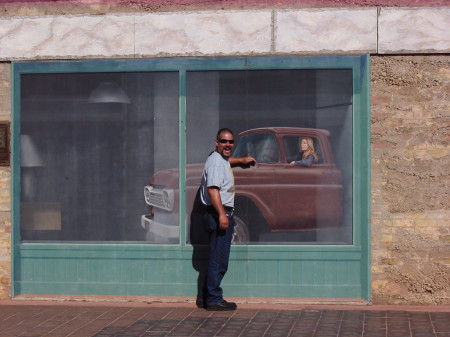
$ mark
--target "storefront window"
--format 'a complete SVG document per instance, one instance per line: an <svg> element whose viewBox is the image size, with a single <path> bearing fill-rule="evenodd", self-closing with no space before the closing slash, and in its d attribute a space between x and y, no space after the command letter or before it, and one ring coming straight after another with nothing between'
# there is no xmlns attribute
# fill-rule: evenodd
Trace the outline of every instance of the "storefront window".
<svg viewBox="0 0 450 337"><path fill-rule="evenodd" d="M20 241L25 242L137 242L155 244L192 244L205 242L198 193L204 163L214 147L215 134L219 128L226 127L234 131L236 142L233 156L254 156L257 165L249 168L234 168L236 188L235 211L237 223L233 244L266 245L349 245L354 243L354 138L358 137L353 126L358 117L355 89L355 69L352 62L341 62L339 67L323 66L321 62L338 63L335 59L322 58L319 68L295 66L301 58L289 59L289 68L273 69L278 65L273 59L255 58L253 69L244 58L228 62L218 60L165 60L148 62L114 63L121 71L107 72L109 62L99 71L66 62L66 72L54 72L51 64L27 64L21 69L32 69L19 74L20 84L17 114L20 125L15 134L20 150L20 205L17 218L20 224Z"/></svg>
<svg viewBox="0 0 450 337"><path fill-rule="evenodd" d="M150 183L160 184L154 172L179 166L178 107L179 88L178 83L178 72L137 72L133 73L87 73L25 74L21 76L20 146L21 152L20 177L21 184L20 231L22 241L107 242L148 241L167 242L166 232L160 233L163 238L154 237L159 233L149 234L144 216L148 214L151 206L146 203L144 197L144 187ZM176 196L157 195L148 191L148 198L159 199L171 210L160 212L154 220L165 222L170 219L169 229L173 240L177 242L179 237L178 202L174 202ZM171 178L177 184L179 174L175 174Z"/></svg>
<svg viewBox="0 0 450 337"><path fill-rule="evenodd" d="M236 188L235 211L237 227L234 239L236 244L352 244L352 111L352 69L305 70L284 70L214 71L187 72L187 165L186 169L187 187L186 205L188 219L194 219L190 212L195 212L196 192L203 163L214 148L214 139L219 128L226 127L234 131L237 142L233 156L253 156L258 163L252 168L234 168ZM313 154L312 165L308 165L303 155L302 141L307 143ZM198 234L197 222L192 222L191 231Z"/></svg>

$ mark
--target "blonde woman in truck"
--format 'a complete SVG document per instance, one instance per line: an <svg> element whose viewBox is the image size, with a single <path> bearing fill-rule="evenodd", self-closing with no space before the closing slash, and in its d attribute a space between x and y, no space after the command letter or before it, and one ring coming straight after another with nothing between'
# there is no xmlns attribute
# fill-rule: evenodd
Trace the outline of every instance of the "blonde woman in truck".
<svg viewBox="0 0 450 337"><path fill-rule="evenodd" d="M318 156L314 149L314 144L312 138L304 137L305 138L300 138L299 143L299 153L295 156L288 158L287 160L290 165L295 165L305 167L310 167L314 163L318 163Z"/></svg>

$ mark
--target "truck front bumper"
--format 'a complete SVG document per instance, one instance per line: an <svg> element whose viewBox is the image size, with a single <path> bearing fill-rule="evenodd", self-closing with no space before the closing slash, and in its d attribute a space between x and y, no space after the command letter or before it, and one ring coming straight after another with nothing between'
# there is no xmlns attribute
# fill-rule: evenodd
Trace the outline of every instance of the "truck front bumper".
<svg viewBox="0 0 450 337"><path fill-rule="evenodd" d="M179 226L163 224L155 220L153 214L145 214L147 215L142 215L141 220L141 225L146 232L147 241L154 241L157 243L177 243L179 239Z"/></svg>

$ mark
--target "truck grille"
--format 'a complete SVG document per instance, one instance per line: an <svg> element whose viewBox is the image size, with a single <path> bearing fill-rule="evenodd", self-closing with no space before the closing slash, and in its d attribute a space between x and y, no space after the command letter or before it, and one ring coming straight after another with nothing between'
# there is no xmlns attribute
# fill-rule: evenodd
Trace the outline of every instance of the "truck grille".
<svg viewBox="0 0 450 337"><path fill-rule="evenodd" d="M168 211L172 211L173 206L174 202L174 195L173 190L164 188L156 188L152 186L146 186L144 189L145 200L148 205L163 209Z"/></svg>

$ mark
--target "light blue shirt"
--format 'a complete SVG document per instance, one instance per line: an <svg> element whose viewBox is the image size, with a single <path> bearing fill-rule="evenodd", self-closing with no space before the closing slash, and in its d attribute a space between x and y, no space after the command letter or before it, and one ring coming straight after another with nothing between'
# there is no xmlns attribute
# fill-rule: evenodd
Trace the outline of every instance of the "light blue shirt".
<svg viewBox="0 0 450 337"><path fill-rule="evenodd" d="M200 195L202 203L206 205L212 205L207 189L214 186L219 188L222 204L225 206L234 207L234 193L235 195L234 176L229 161L221 156L219 153L214 151L208 158L206 162L202 177Z"/></svg>

